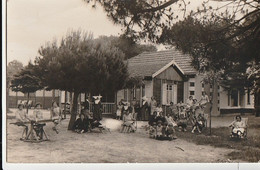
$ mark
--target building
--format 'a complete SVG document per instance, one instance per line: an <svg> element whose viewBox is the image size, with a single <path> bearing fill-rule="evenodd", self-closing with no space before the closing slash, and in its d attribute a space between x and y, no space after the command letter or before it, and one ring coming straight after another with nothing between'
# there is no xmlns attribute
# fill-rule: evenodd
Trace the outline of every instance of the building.
<svg viewBox="0 0 260 170"><path fill-rule="evenodd" d="M192 96L199 101L201 97L202 91L205 91L206 93L211 99L213 103L212 108L212 114L216 116L223 114L234 112L252 112L254 104L253 103L253 96L247 91L243 93L235 89L230 91L226 91L220 86L218 84L214 85L214 89L208 84L202 84L203 75L198 74L198 72L191 64L191 57L175 49L169 50L148 53L146 52L132 58L127 61L130 77L138 77L143 81L143 85L140 87L136 87L129 89L124 89L117 92L117 102L121 100L130 101L135 97L140 102L142 97L146 96L149 100L153 95L157 101L162 104L165 112L167 111L167 106L172 102L174 103L185 102L189 96ZM207 107L206 112L209 112L209 107Z"/></svg>

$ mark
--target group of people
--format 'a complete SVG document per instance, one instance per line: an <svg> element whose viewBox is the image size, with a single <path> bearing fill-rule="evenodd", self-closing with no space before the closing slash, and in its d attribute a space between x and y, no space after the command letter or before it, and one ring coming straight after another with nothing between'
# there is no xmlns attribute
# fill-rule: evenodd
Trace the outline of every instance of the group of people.
<svg viewBox="0 0 260 170"><path fill-rule="evenodd" d="M36 138L41 139L43 138L43 128L46 124L41 122L41 120L44 120L42 110L41 112L42 107L41 103L36 103L34 108L33 115L31 116L29 116L27 112L24 109L24 104L20 103L19 105L18 103L18 109L15 114L16 116L16 120L19 126L23 126L24 128L24 130L22 134L22 138L20 139L26 139L28 134L28 127L27 122L32 122L33 124L33 129L36 133ZM57 103L54 101L53 103L52 101L52 106L50 110L50 118L52 121L54 125L52 128L56 133L59 133L57 127L60 123L61 119L61 113L60 108L59 108Z"/></svg>

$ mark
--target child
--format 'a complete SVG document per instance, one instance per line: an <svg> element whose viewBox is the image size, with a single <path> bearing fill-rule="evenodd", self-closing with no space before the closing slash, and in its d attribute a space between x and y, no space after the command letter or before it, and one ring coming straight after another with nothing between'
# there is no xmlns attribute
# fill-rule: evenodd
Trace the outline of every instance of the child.
<svg viewBox="0 0 260 170"><path fill-rule="evenodd" d="M234 134L237 135L239 135L237 136L243 138L243 137L245 130L246 125L245 124L242 120L241 122L241 115L240 117L239 115L235 117L236 120L232 122L232 123L228 126L233 128L232 131L232 135L231 133L232 137Z"/></svg>
<svg viewBox="0 0 260 170"><path fill-rule="evenodd" d="M133 132L135 131L135 128L133 124L134 122L134 118L133 120L132 114L127 111L127 113L126 111L123 117L123 122L122 127L123 125L121 132L124 132L125 128L126 127L130 127Z"/></svg>
<svg viewBox="0 0 260 170"><path fill-rule="evenodd" d="M174 127L172 124L169 124L166 129L166 134L169 140L176 139L177 139Z"/></svg>
<svg viewBox="0 0 260 170"><path fill-rule="evenodd" d="M121 115L123 114L121 114L123 106L121 101L120 101L117 107L116 118L116 119L120 120L121 119Z"/></svg>
<svg viewBox="0 0 260 170"><path fill-rule="evenodd" d="M25 139L27 136L28 130L28 126L25 124L23 124L27 121L29 121L29 119L27 113L22 109L24 109L24 105L23 104L19 104L18 107L18 109L15 114L17 123L18 123L18 126L23 126L24 128L21 139ZM24 136L25 134L25 138Z"/></svg>
<svg viewBox="0 0 260 170"><path fill-rule="evenodd" d="M200 134L201 132L203 127L205 127L205 118L201 115L203 114L199 114L197 118L195 120L195 125L193 127L192 131L190 132L195 133L193 132L197 129Z"/></svg>
<svg viewBox="0 0 260 170"><path fill-rule="evenodd" d="M151 138L155 138L156 136L156 122L152 122L154 123L150 126L149 133L149 137Z"/></svg>
<svg viewBox="0 0 260 170"><path fill-rule="evenodd" d="M187 129L187 115L185 111L183 106L180 107L179 120L178 124L179 130L180 131L182 130L186 132L187 131L186 127Z"/></svg>
<svg viewBox="0 0 260 170"><path fill-rule="evenodd" d="M156 123L158 123L156 129L156 139L158 140L162 140L163 136L162 131L163 126L162 128L162 121L160 120Z"/></svg>
<svg viewBox="0 0 260 170"><path fill-rule="evenodd" d="M43 120L43 115L41 111L40 112L41 107L42 107L40 103L37 103L35 106L35 110L33 112L33 119L35 120L34 129L36 133L38 138L41 139L43 138L43 126L47 125L44 123L38 123L39 120Z"/></svg>
<svg viewBox="0 0 260 170"><path fill-rule="evenodd" d="M78 133L84 133L88 131L89 124L88 119L86 119L84 114L80 114L79 118L77 119L73 126L73 129Z"/></svg>
<svg viewBox="0 0 260 170"><path fill-rule="evenodd" d="M57 103L56 102L55 100L52 104L50 116L51 119L53 120L54 126L52 129L58 134L59 132L57 129L57 127L59 124L61 120L61 112L60 108L59 108Z"/></svg>
<svg viewBox="0 0 260 170"><path fill-rule="evenodd" d="M167 122L164 122L162 128L162 135L163 139L166 139L167 135L166 128L167 130Z"/></svg>

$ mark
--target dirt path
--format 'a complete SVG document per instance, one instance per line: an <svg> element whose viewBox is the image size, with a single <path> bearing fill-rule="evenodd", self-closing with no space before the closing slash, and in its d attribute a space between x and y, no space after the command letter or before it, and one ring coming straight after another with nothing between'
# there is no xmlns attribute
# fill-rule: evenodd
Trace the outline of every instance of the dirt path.
<svg viewBox="0 0 260 170"><path fill-rule="evenodd" d="M187 162L221 162L226 161L225 155L231 151L230 149L218 148L207 146L198 145L179 139L172 141L158 141L153 139L149 139L145 130L141 126L147 123L141 122L138 123L138 130L136 133L124 134L118 132L121 122L113 119L105 119L103 123L104 124L111 129L111 134L107 133L103 134L99 133L95 133L77 134L67 130L68 119L65 120L60 127L60 133L58 134L51 130L52 123L48 123L45 129L50 137L51 141L36 143L23 142L19 140L22 129L14 125L10 125L9 123L14 120L8 118L7 129L7 162L13 163L17 163L21 162L26 163L78 163L99 163L116 162L121 163L130 162L132 163L137 162L142 163L146 162L161 163L166 163L170 162L174 163Z"/></svg>

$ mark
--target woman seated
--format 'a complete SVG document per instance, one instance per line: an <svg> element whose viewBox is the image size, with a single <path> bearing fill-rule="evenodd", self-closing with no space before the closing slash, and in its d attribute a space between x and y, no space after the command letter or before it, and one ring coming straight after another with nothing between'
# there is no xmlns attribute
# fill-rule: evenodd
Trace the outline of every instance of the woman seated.
<svg viewBox="0 0 260 170"><path fill-rule="evenodd" d="M231 137L233 137L235 135L242 138L244 137L245 129L246 127L245 122L241 121L241 119L242 121L241 116L237 115L235 118L235 122L234 120L229 126L230 127L232 127Z"/></svg>
<svg viewBox="0 0 260 170"><path fill-rule="evenodd" d="M133 124L134 124L134 120L135 121L131 113L130 114L128 110L123 116L123 122L122 126L123 126L121 130L121 132L125 132L127 128L125 127L130 127L130 132L134 132L136 130Z"/></svg>
<svg viewBox="0 0 260 170"><path fill-rule="evenodd" d="M86 116L84 114L80 114L79 118L77 119L73 126L74 131L78 133L84 133L88 131L89 123L88 119L84 117Z"/></svg>
<svg viewBox="0 0 260 170"><path fill-rule="evenodd" d="M170 125L170 123L173 127L178 125L176 123L173 119L172 116L169 115L171 114L167 114L165 118L165 119L167 123L167 125Z"/></svg>

